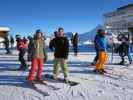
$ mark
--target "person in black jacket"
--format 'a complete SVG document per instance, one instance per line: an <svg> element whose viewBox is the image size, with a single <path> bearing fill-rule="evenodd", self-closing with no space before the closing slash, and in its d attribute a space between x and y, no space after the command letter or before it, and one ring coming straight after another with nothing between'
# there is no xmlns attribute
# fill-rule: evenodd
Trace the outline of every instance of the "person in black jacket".
<svg viewBox="0 0 133 100"><path fill-rule="evenodd" d="M10 37L11 49L13 49L14 44L14 40L13 36L10 36Z"/></svg>
<svg viewBox="0 0 133 100"><path fill-rule="evenodd" d="M18 59L20 62L20 66L18 70L23 70L24 71L28 68L26 62L26 61L24 57L26 53L27 47L27 42L26 42L22 39L20 35L16 35L16 37L17 47L16 45L18 52L19 50L19 55L18 53L19 59Z"/></svg>
<svg viewBox="0 0 133 100"><path fill-rule="evenodd" d="M78 42L79 40L78 33L76 33L73 35L72 36L71 40L74 52L74 55L77 56L78 50Z"/></svg>
<svg viewBox="0 0 133 100"><path fill-rule="evenodd" d="M7 36L5 37L4 38L4 42L3 42L5 46L6 54L11 54L9 47L10 42L8 38L8 36Z"/></svg>
<svg viewBox="0 0 133 100"><path fill-rule="evenodd" d="M120 40L121 42L121 43L118 47L117 49L116 47L116 53L120 53L119 54L121 58L121 62L118 64L123 65L125 64L125 56L127 56L129 61L129 65L133 64L132 63L131 51L130 48L131 50L130 45L130 35L129 34L125 35L127 34L119 34L117 38L119 42Z"/></svg>
<svg viewBox="0 0 133 100"><path fill-rule="evenodd" d="M58 31L57 35L51 42L49 46L49 48L53 51L54 49L54 58L55 56L54 63L54 69L53 73L54 75L54 79L57 79L57 77L59 73L59 67L61 67L63 71L64 75L64 81L67 82L68 82L68 70L67 61L69 50L69 42L67 38L67 37L64 36L64 30L63 28L59 28Z"/></svg>
<svg viewBox="0 0 133 100"><path fill-rule="evenodd" d="M32 59L32 51L31 53L32 49L33 41L33 37L32 36L28 36L28 41L29 41L28 45L28 49L27 52L28 50L27 54L28 52L27 57L28 61L31 61Z"/></svg>

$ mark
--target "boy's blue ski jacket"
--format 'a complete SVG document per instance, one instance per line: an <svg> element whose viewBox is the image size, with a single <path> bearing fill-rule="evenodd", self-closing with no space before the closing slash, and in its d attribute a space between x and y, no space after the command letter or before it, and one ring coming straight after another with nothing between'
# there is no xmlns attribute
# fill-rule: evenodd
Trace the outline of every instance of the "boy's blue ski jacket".
<svg viewBox="0 0 133 100"><path fill-rule="evenodd" d="M107 47L107 40L105 36L96 35L95 38L94 42L95 44L95 48L98 53L101 49L102 50L106 51Z"/></svg>

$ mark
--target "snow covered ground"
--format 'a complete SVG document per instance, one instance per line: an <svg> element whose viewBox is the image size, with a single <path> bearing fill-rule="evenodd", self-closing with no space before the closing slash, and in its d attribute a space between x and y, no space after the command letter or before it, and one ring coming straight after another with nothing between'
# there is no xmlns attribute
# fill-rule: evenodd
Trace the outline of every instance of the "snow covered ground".
<svg viewBox="0 0 133 100"><path fill-rule="evenodd" d="M101 75L95 74L91 71L95 68L92 66L87 66L93 59L95 55L95 53L85 52L86 53L83 52L78 55L78 57L73 56L73 53L70 53L68 62L69 64L70 76L70 80L81 83L76 86L71 87L68 85L62 83L50 81L47 81L48 84L61 89L57 90L53 90L53 89L43 85L37 85L38 88L41 92L35 90L31 88L30 87L26 82L26 77L28 73L28 71L22 72L24 71L15 71L14 69L18 68L19 67L19 63L17 60L17 53L18 52L14 51L13 55L3 55L2 52L4 51L0 51L0 100L133 100L133 66L125 67L127 66L114 65L110 65L110 58L109 58L107 63L106 68L111 74L105 75ZM53 61L52 63L53 58L53 54L49 52L48 57L49 57L48 61L44 66L44 70L43 75L47 73L52 73L53 65ZM115 57L114 64L115 62L119 63L120 59L116 54ZM47 92L50 96L44 96ZM63 77L61 73L59 77Z"/></svg>

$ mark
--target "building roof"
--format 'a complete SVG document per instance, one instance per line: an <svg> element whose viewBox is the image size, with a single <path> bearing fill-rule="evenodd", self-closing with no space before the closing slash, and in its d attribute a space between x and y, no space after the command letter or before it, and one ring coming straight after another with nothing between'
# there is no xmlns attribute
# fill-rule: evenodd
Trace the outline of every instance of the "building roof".
<svg viewBox="0 0 133 100"><path fill-rule="evenodd" d="M123 11L127 9L133 8L133 4L130 4L126 5L116 9L115 11L109 12L104 14L104 17L111 17L117 15L123 14Z"/></svg>
<svg viewBox="0 0 133 100"><path fill-rule="evenodd" d="M10 32L8 31L10 31L10 28L8 27L0 27L0 31Z"/></svg>
<svg viewBox="0 0 133 100"><path fill-rule="evenodd" d="M129 4L124 6L123 6L117 9L117 10L121 10L133 7L133 4Z"/></svg>

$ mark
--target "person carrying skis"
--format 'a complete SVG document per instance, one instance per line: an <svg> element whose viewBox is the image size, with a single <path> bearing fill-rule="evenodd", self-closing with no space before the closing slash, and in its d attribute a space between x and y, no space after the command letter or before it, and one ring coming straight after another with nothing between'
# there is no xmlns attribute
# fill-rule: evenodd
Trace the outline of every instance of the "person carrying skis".
<svg viewBox="0 0 133 100"><path fill-rule="evenodd" d="M96 38L95 39L95 44L97 52L97 61L95 67L96 65L96 67L95 71L101 74L103 74L105 72L104 67L104 65L107 59L107 55L106 51L107 47L107 43L106 34L104 30L103 29L99 29L97 33L98 33Z"/></svg>
<svg viewBox="0 0 133 100"><path fill-rule="evenodd" d="M31 68L29 74L27 78L28 81L32 83L34 80L40 82L44 82L41 80L41 76L43 69L43 63L46 62L47 57L45 45L43 34L43 32L39 29L37 30L36 30L33 41L31 48L32 47L31 51L32 57L32 61ZM34 79L34 74L36 69L37 66L37 75Z"/></svg>
<svg viewBox="0 0 133 100"><path fill-rule="evenodd" d="M76 56L77 56L78 50L78 42L79 40L78 33L76 33L72 35L71 41L73 46L74 54Z"/></svg>
<svg viewBox="0 0 133 100"><path fill-rule="evenodd" d="M64 75L64 82L66 82L67 84L68 80L68 68L67 61L69 50L69 42L67 38L67 37L64 36L64 30L63 28L59 28L58 31L58 33L56 37L54 38L49 46L49 48L53 51L54 49L54 58L55 56L54 61L54 65L53 76L54 80L55 78L56 80L59 73L59 67L61 67L63 71Z"/></svg>
<svg viewBox="0 0 133 100"><path fill-rule="evenodd" d="M22 40L20 35L16 35L17 49L19 52L19 60L21 64L20 65L20 66L19 70L26 70L27 69L27 65L25 59L24 58L27 48L27 41L26 43L23 39Z"/></svg>

